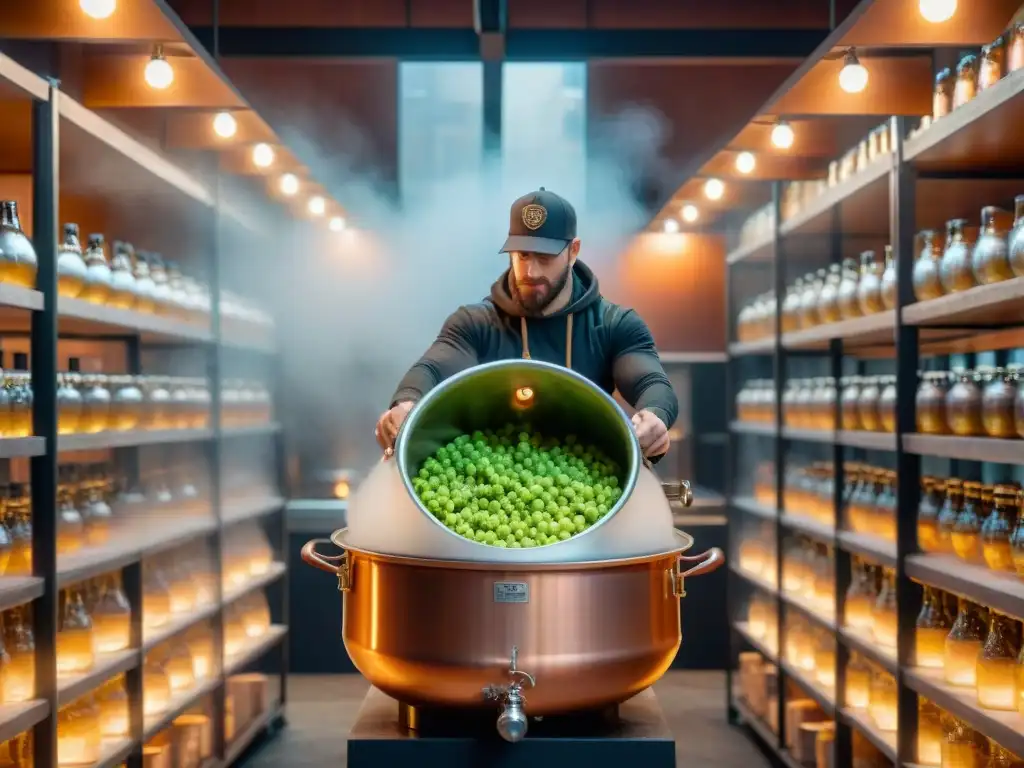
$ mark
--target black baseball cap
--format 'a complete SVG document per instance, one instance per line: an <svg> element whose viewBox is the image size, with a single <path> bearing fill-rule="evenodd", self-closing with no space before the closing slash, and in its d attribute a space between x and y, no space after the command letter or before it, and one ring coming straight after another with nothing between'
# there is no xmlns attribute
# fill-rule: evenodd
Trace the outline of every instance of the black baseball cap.
<svg viewBox="0 0 1024 768"><path fill-rule="evenodd" d="M524 251L556 256L577 236L577 222L576 213L572 205L562 197L541 187L538 191L522 196L513 203L510 214L509 236L499 252Z"/></svg>

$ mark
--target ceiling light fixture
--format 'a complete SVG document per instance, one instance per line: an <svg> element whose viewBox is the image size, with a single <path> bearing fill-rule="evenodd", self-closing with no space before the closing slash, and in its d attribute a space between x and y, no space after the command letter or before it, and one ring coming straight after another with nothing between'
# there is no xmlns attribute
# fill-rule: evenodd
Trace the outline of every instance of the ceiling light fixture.
<svg viewBox="0 0 1024 768"><path fill-rule="evenodd" d="M174 70L164 56L162 45L157 44L154 47L151 59L147 62L144 73L145 80L149 86L157 90L163 90L169 87L174 81Z"/></svg>
<svg viewBox="0 0 1024 768"><path fill-rule="evenodd" d="M214 131L219 137L227 139L235 136L237 129L237 122L230 112L220 112L215 117L213 121L213 127Z"/></svg>
<svg viewBox="0 0 1024 768"><path fill-rule="evenodd" d="M749 174L755 169L756 161L754 154L748 151L744 151L737 154L735 163L737 171L743 174Z"/></svg>
<svg viewBox="0 0 1024 768"><path fill-rule="evenodd" d="M116 9L117 5L116 0L79 0L79 4L82 11L91 18L98 20L102 20L110 17Z"/></svg>
<svg viewBox="0 0 1024 768"><path fill-rule="evenodd" d="M663 229L665 233L671 234L678 233L679 229L679 225L676 220L671 218L665 220L663 224Z"/></svg>
<svg viewBox="0 0 1024 768"><path fill-rule="evenodd" d="M779 120L772 129L771 136L771 142L776 148L786 150L793 146L795 139L794 131L788 122Z"/></svg>
<svg viewBox="0 0 1024 768"><path fill-rule="evenodd" d="M957 0L919 0L919 10L923 18L930 23L942 23L951 19L955 14L957 10Z"/></svg>
<svg viewBox="0 0 1024 768"><path fill-rule="evenodd" d="M867 69L861 64L854 49L850 48L845 54L843 67L839 74L839 85L846 92L852 94L860 93L867 87L869 76Z"/></svg>
<svg viewBox="0 0 1024 768"><path fill-rule="evenodd" d="M719 200L723 197L725 189L724 183L720 180L716 178L711 178L706 181L704 187L704 195L710 200L715 201Z"/></svg>
<svg viewBox="0 0 1024 768"><path fill-rule="evenodd" d="M293 196L299 191L299 180L294 174L286 173L280 177L280 189L282 193L288 196Z"/></svg>
<svg viewBox="0 0 1024 768"><path fill-rule="evenodd" d="M263 143L258 143L253 149L252 159L254 164L258 167L263 168L269 167L274 161L275 157L273 148L267 144Z"/></svg>
<svg viewBox="0 0 1024 768"><path fill-rule="evenodd" d="M326 206L324 198L318 195L310 198L307 204L308 211L315 216L320 216L324 214Z"/></svg>
<svg viewBox="0 0 1024 768"><path fill-rule="evenodd" d="M699 209L694 204L685 204L681 210L681 216L686 223L695 223L699 217Z"/></svg>
<svg viewBox="0 0 1024 768"><path fill-rule="evenodd" d="M346 226L346 222L344 218L339 216L333 216L329 222L329 229L333 232L340 232L344 230Z"/></svg>

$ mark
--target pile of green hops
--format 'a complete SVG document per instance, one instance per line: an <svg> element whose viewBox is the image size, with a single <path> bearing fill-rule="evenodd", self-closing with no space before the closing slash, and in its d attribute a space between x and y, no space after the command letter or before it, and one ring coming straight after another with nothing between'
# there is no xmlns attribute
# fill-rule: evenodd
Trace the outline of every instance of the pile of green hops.
<svg viewBox="0 0 1024 768"><path fill-rule="evenodd" d="M418 499L444 525L457 534L477 542L499 547L522 548L553 544L583 532L607 514L622 494L618 467L595 447L582 445L573 434L561 440L546 438L524 425L509 424L497 431L477 431L470 435L460 435L427 459L412 480Z"/></svg>

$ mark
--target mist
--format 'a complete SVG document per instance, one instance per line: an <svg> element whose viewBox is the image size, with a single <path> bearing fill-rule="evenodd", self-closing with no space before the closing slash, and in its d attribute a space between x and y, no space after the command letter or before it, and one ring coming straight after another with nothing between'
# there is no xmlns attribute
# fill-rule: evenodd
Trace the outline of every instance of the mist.
<svg viewBox="0 0 1024 768"><path fill-rule="evenodd" d="M340 113L293 113L288 125L274 126L289 147L347 210L349 227L344 233L329 233L324 225L299 224L289 256L277 261L281 274L266 273L267 287L291 285L291 290L267 290L282 338L289 434L303 463L303 473L346 468L361 473L381 457L372 430L404 374L432 343L445 319L461 305L481 301L509 264L507 255L497 253L508 233L510 204L517 198L542 186L567 198L577 210L582 260L596 272L607 296L617 257L649 216L635 197L636 184L656 167L669 130L664 117L656 111L633 107L587 128L585 118L564 105L578 96L578 110L586 110L584 93L560 92L528 69L521 74L532 96L511 114L505 107L501 153L484 154L481 125L479 140L469 139L444 170L403 188L400 202L394 199L393 186L371 165L373 143ZM329 154L310 139L327 120L345 138L346 154ZM567 148L561 121L566 113L581 120L591 143Z"/></svg>

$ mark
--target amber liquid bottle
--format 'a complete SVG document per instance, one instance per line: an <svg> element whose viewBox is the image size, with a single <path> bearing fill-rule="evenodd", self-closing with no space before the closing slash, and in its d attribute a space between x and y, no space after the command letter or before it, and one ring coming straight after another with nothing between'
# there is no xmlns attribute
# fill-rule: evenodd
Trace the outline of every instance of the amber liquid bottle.
<svg viewBox="0 0 1024 768"><path fill-rule="evenodd" d="M966 562L975 563L983 562L980 537L982 518L980 511L982 486L979 482L969 481L964 483L964 504L953 525L952 538L953 547L957 556Z"/></svg>
<svg viewBox="0 0 1024 768"><path fill-rule="evenodd" d="M986 629L987 617L983 615L981 608L962 598L958 598L958 613L945 643L944 664L945 679L951 686L974 687L977 681L977 659L987 635Z"/></svg>
<svg viewBox="0 0 1024 768"><path fill-rule="evenodd" d="M1020 650L1019 632L1016 622L1004 615L991 611L988 634L977 658L977 695L978 703L982 708L1009 711L1016 711L1018 696L1017 689L1016 660Z"/></svg>
<svg viewBox="0 0 1024 768"><path fill-rule="evenodd" d="M933 587L924 585L922 606L916 621L915 630L915 664L920 667L939 669L944 667L945 644L953 623L946 614L941 602L941 594Z"/></svg>
<svg viewBox="0 0 1024 768"><path fill-rule="evenodd" d="M1014 486L1001 484L996 486L993 492L992 508L981 527L981 539L983 556L989 569L1013 572L1015 563L1011 543L1011 537L1016 527L1019 513L1018 502L1018 489Z"/></svg>

